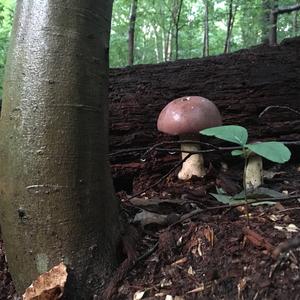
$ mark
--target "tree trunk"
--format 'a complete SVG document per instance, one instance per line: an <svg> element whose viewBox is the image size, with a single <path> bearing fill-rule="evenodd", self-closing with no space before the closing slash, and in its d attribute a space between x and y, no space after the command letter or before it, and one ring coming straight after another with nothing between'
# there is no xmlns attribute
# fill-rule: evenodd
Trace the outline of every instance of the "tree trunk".
<svg viewBox="0 0 300 300"><path fill-rule="evenodd" d="M277 7L277 6L273 9L271 11L270 16L270 20L271 26L269 36L269 45L272 46L278 45L277 44L277 25L278 15L286 13L290 13L294 11L299 11L300 9L300 4L294 4L296 5L292 5L284 7Z"/></svg>
<svg viewBox="0 0 300 300"><path fill-rule="evenodd" d="M1 121L0 216L2 233L10 270L18 292L22 292L40 274L62 261L70 267L69 299L88 299L100 289L107 275L111 273L117 262L117 244L119 240L118 207L113 191L111 178L106 157L108 152L107 133L108 129L107 90L108 48L112 1L104 0L99 1L73 0L63 1L57 0L42 2L38 0L18 0L6 73Z"/></svg>
<svg viewBox="0 0 300 300"><path fill-rule="evenodd" d="M182 8L183 0L177 0L179 1L174 1L173 14L173 18L175 30L175 60L179 59L178 58L179 44L179 24L181 13Z"/></svg>
<svg viewBox="0 0 300 300"><path fill-rule="evenodd" d="M262 34L261 41L263 44L268 44L269 40L270 24L270 13L272 8L271 1L272 0L262 0L262 5L261 24L261 30Z"/></svg>
<svg viewBox="0 0 300 300"><path fill-rule="evenodd" d="M204 29L203 46L203 57L209 56L209 5L208 1L210 0L204 0L205 9L204 22Z"/></svg>
<svg viewBox="0 0 300 300"><path fill-rule="evenodd" d="M298 35L299 28L298 15L298 11L296 11L294 12L293 23L293 35L296 36Z"/></svg>
<svg viewBox="0 0 300 300"><path fill-rule="evenodd" d="M129 22L128 41L128 65L131 66L133 65L134 61L134 46L135 32L136 14L137 8L137 4L138 0L132 0L130 15Z"/></svg>
<svg viewBox="0 0 300 300"><path fill-rule="evenodd" d="M167 61L171 60L172 52L172 47L173 35L172 20L170 20L169 25L169 27L166 34L165 35L165 61Z"/></svg>
<svg viewBox="0 0 300 300"><path fill-rule="evenodd" d="M233 28L235 15L237 8L237 3L234 9L233 8L233 0L229 0L229 9L228 16L227 29L225 42L224 51L225 54L230 52L231 37Z"/></svg>

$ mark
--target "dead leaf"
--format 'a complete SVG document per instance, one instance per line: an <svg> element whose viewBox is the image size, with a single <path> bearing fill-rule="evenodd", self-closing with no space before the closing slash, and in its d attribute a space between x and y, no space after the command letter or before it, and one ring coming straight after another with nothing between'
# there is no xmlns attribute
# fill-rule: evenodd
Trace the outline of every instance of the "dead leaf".
<svg viewBox="0 0 300 300"><path fill-rule="evenodd" d="M146 198L148 197L142 198L135 197L131 199L130 198L130 203L136 206L142 207L149 206L158 206L164 203L168 204L181 205L184 203L185 203L185 201L180 199L169 199L151 198Z"/></svg>
<svg viewBox="0 0 300 300"><path fill-rule="evenodd" d="M184 298L180 296L176 296L174 297L170 295L166 295L165 300L184 300Z"/></svg>
<svg viewBox="0 0 300 300"><path fill-rule="evenodd" d="M144 210L141 211L141 212L135 215L133 222L137 223L137 222L141 223L142 226L145 226L151 224L167 225L171 222L172 224L172 220L175 216L176 219L178 217L179 219L179 215L175 214L169 215L163 215L159 214Z"/></svg>
<svg viewBox="0 0 300 300"><path fill-rule="evenodd" d="M280 231L293 232L299 232L300 230L295 224L290 224L286 226L279 225L275 225L274 228Z"/></svg>
<svg viewBox="0 0 300 300"><path fill-rule="evenodd" d="M195 275L195 271L193 270L192 266L189 266L188 271L187 271L189 275L195 276L193 275Z"/></svg>
<svg viewBox="0 0 300 300"><path fill-rule="evenodd" d="M238 299L243 299L242 297L242 293L245 289L247 285L247 283L249 279L246 277L245 277L241 279L240 280L237 286L238 292Z"/></svg>
<svg viewBox="0 0 300 300"><path fill-rule="evenodd" d="M160 287L164 288L162 287L168 287L172 286L173 282L172 284L172 281L165 278L163 278L160 283Z"/></svg>
<svg viewBox="0 0 300 300"><path fill-rule="evenodd" d="M63 262L56 266L55 266L49 271L40 275L32 284L28 287L23 295L23 300L55 300L59 299L63 296L64 288L67 279L68 273L67 275L66 267Z"/></svg>
<svg viewBox="0 0 300 300"><path fill-rule="evenodd" d="M187 262L187 257L184 257L172 263L171 266L173 266L183 264Z"/></svg>
<svg viewBox="0 0 300 300"><path fill-rule="evenodd" d="M148 211L143 210L143 211L135 215L134 222L140 222L142 226L145 226L151 224L156 224L163 225L167 224L167 220L168 216L150 212Z"/></svg>
<svg viewBox="0 0 300 300"><path fill-rule="evenodd" d="M212 228L208 226L208 227L203 229L203 233L208 242L212 245L210 246L214 246L215 237L214 234L214 230Z"/></svg>
<svg viewBox="0 0 300 300"><path fill-rule="evenodd" d="M266 179L273 179L275 177L286 174L287 173L282 171L278 172L274 172L269 170L264 170L263 173L263 177Z"/></svg>
<svg viewBox="0 0 300 300"><path fill-rule="evenodd" d="M204 283L201 283L200 286L194 289L187 292L187 294L195 293L204 291L205 287Z"/></svg>
<svg viewBox="0 0 300 300"><path fill-rule="evenodd" d="M143 298L146 291L138 291L134 293L133 300L141 300Z"/></svg>

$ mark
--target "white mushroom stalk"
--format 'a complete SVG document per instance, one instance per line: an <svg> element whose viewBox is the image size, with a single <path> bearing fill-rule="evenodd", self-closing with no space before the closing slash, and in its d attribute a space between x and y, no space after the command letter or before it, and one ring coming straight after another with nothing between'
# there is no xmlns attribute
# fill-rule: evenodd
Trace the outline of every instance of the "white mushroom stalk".
<svg viewBox="0 0 300 300"><path fill-rule="evenodd" d="M189 180L192 176L203 177L207 174L206 173L204 166L204 161L203 156L200 152L199 154L194 154L189 157L182 165L182 167L179 173L178 174L178 178L181 180ZM186 144L182 143L181 146L182 156L182 160L189 154L188 152L198 151L202 149L200 147L199 145L188 143Z"/></svg>
<svg viewBox="0 0 300 300"><path fill-rule="evenodd" d="M252 153L248 158L247 167L246 165L245 174L245 179L246 189L248 190L252 190L257 188L262 185L263 181L263 166L262 157Z"/></svg>

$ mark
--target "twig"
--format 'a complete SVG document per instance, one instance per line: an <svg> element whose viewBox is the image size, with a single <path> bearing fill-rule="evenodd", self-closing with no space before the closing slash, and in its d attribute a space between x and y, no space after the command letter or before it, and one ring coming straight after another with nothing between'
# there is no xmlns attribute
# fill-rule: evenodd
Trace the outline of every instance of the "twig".
<svg viewBox="0 0 300 300"><path fill-rule="evenodd" d="M286 109L295 113L299 115L300 115L300 111L297 110L289 107L289 106L272 105L267 107L259 114L258 118L260 118L270 110L273 109Z"/></svg>
<svg viewBox="0 0 300 300"><path fill-rule="evenodd" d="M275 247L269 242L261 235L255 231L247 227L243 227L243 232L245 236L254 246L266 249L271 255Z"/></svg>
<svg viewBox="0 0 300 300"><path fill-rule="evenodd" d="M298 235L280 244L274 249L273 254L274 258L277 258L282 254L293 249L300 247L300 234L298 234Z"/></svg>
<svg viewBox="0 0 300 300"><path fill-rule="evenodd" d="M190 143L191 144L195 144L210 147L211 149L211 151L220 150L219 147L216 146L212 144L198 141L192 140L181 140L179 141L165 141L155 144L148 149L142 156L142 159L148 156L148 155L159 147L166 145L179 145L183 143L186 144ZM216 150L213 150L214 149Z"/></svg>
<svg viewBox="0 0 300 300"><path fill-rule="evenodd" d="M274 9L273 8L273 13L278 14L289 13L296 10L300 10L300 4L293 4L295 5L291 5L286 7L278 7Z"/></svg>
<svg viewBox="0 0 300 300"><path fill-rule="evenodd" d="M201 213L202 213L213 210L222 209L233 208L245 205L247 203L243 203L239 202L238 204L218 205L220 206L208 207L209 208L201 209L197 208L197 209L182 216L181 216L180 220L177 221L171 224L168 228L170 228L176 225ZM288 201L299 198L300 196L300 195L295 195L293 196L288 197L268 198L263 198L256 200L248 201L249 206L250 205L256 203L258 203L268 201L273 202Z"/></svg>
<svg viewBox="0 0 300 300"><path fill-rule="evenodd" d="M120 150L109 154L109 157L111 157L132 152L136 152L147 151L141 156L141 160L146 160L146 158L150 153L154 151L165 152L169 152L182 153L182 152L194 154L213 152L220 151L226 151L239 150L243 148L239 146L231 147L220 147L207 143L196 141L187 140L183 140L181 141L175 141L161 142L154 145L150 147L144 147L128 149ZM211 146L211 148L195 151L182 151L181 149L177 148L160 148L160 146L171 144L177 145L188 142L189 143L199 144L200 145ZM286 145L300 145L300 141L279 141Z"/></svg>
<svg viewBox="0 0 300 300"><path fill-rule="evenodd" d="M168 173L163 176L153 184L146 188L140 192L139 192L124 200L124 202L127 202L134 198L139 196L152 188L156 186L160 183L166 178L174 171L186 161L192 154L188 154L187 156L178 163L172 168L171 169Z"/></svg>
<svg viewBox="0 0 300 300"><path fill-rule="evenodd" d="M141 261L145 259L151 255L151 254L155 252L158 247L159 243L160 242L156 242L150 249L140 256L139 256L135 262L135 263L130 270L132 270L135 266L137 264Z"/></svg>
<svg viewBox="0 0 300 300"><path fill-rule="evenodd" d="M300 210L300 207L290 207L292 208L288 208L280 210L279 209L279 213L288 212L289 211Z"/></svg>

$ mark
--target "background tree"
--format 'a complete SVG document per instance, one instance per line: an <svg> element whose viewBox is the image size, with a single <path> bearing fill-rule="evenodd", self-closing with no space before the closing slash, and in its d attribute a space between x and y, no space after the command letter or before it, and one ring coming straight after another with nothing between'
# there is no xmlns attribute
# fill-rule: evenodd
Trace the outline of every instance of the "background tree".
<svg viewBox="0 0 300 300"><path fill-rule="evenodd" d="M269 40L269 44L272 45L276 45L277 43L277 32L278 16L284 14L289 14L292 12L299 11L300 9L300 4L296 4L292 5L283 7L278 7L277 5L271 10L270 15L270 25Z"/></svg>
<svg viewBox="0 0 300 300"><path fill-rule="evenodd" d="M235 17L237 11L238 5L233 3L233 0L228 0L228 15L227 26L225 44L224 49L224 53L228 53L230 52L231 40L231 36L232 34Z"/></svg>
<svg viewBox="0 0 300 300"><path fill-rule="evenodd" d="M176 59L176 55L181 58L201 57L206 55L207 41L204 37L209 35L209 55L216 55L224 52L226 36L230 33L230 52L260 44L268 38L270 26L269 21L269 11L277 2L279 7L294 5L298 1L292 0L253 0L249 1L239 0L233 0L233 9L237 4L238 8L234 16L234 25L231 31L228 31L228 4L230 0L183 0L177 26L178 30L177 49L176 51L176 31L174 27L174 15L176 20L176 10L172 16L172 9L178 4L180 0L138 0L138 14L135 21L134 40L134 64L157 63ZM127 66L129 53L128 42L129 18L132 0L114 0L110 48L110 67L117 67ZM281 14L277 23L277 38L278 42L285 38L299 35L297 13ZM4 27L0 27L0 36L2 31L5 37L4 41L8 40L9 31L4 31ZM0 0L0 2L13 7L13 0ZM3 58L0 62L0 97L1 95L1 66L3 70ZM6 48L6 43L0 41L0 47ZM206 16L206 3L208 4L209 17ZM207 24L209 29L208 35L204 32Z"/></svg>
<svg viewBox="0 0 300 300"><path fill-rule="evenodd" d="M270 22L270 16L271 10L276 4L275 0L261 0L262 5L261 18L261 23L262 29L261 27L262 35L262 43L267 44L269 43Z"/></svg>
<svg viewBox="0 0 300 300"><path fill-rule="evenodd" d="M132 66L134 61L134 48L135 30L136 14L137 10L137 6L138 0L132 0L130 13L129 22L128 41L128 65Z"/></svg>
<svg viewBox="0 0 300 300"><path fill-rule="evenodd" d="M15 3L13 1L9 0L1 0L0 3L0 98L2 94L2 84L4 72L4 67L6 60L6 56L8 45L9 37L11 29L14 11L14 7Z"/></svg>
<svg viewBox="0 0 300 300"><path fill-rule="evenodd" d="M203 57L208 56L209 54L209 0L203 0L205 9L204 20L204 26L203 43Z"/></svg>
<svg viewBox="0 0 300 300"><path fill-rule="evenodd" d="M106 277L117 264L118 222L118 206L114 196L111 178L107 160L108 148L108 120L107 97L108 48L112 1L60 0L47 1L47 5L42 5L40 0L24 0L18 2L7 66L1 119L0 218L2 232L10 270L18 292L22 291L39 275L63 260L70 268L71 299L88 299L100 289Z"/></svg>

